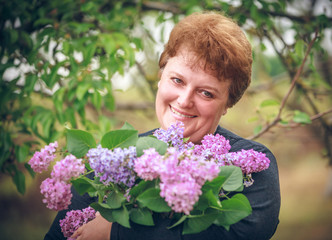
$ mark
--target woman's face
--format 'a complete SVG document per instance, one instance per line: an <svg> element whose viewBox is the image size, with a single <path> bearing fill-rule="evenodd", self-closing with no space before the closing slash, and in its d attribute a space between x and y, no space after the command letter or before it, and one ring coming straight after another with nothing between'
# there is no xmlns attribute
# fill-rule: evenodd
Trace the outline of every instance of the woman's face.
<svg viewBox="0 0 332 240"><path fill-rule="evenodd" d="M158 85L158 89L156 101L156 110L157 116L162 128L167 129L173 123L177 121L182 121L185 126L184 137L190 137L190 141L197 144L201 142L202 138L207 134L214 133L221 117L227 111L228 89L229 85L229 81L220 81L208 72L199 67L192 67L191 60L194 56L193 53L181 51L176 56L169 59L162 73L160 81Z"/></svg>

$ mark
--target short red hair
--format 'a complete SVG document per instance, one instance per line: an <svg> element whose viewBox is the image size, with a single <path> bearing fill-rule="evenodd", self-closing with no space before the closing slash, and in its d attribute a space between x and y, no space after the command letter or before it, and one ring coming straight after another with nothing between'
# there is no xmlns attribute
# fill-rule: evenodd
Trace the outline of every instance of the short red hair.
<svg viewBox="0 0 332 240"><path fill-rule="evenodd" d="M232 107L241 97L250 84L251 80L252 52L250 43L242 30L233 20L219 13L213 12L205 12L203 13L195 13L186 17L176 24L172 31L168 42L160 58L159 63L160 70L161 72L167 63L168 59L177 55L182 46L193 52L197 58L193 64L204 63L203 69L210 71L221 81L230 81L228 107Z"/></svg>

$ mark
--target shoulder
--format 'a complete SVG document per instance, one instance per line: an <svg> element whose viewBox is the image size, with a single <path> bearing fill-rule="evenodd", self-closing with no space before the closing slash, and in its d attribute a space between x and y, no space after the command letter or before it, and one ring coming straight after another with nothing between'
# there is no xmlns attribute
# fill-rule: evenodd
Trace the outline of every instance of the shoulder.
<svg viewBox="0 0 332 240"><path fill-rule="evenodd" d="M264 153L266 156L270 161L270 165L268 169L259 173L255 173L254 175L264 176L264 177L273 181L278 182L278 174L279 176L277 161L273 153L264 145L258 142L246 139L237 135L226 129L219 126L218 127L215 133L216 134L218 133L226 138L229 142L231 146L230 152L235 152L243 150L241 149L248 150L252 149L258 152Z"/></svg>
<svg viewBox="0 0 332 240"><path fill-rule="evenodd" d="M216 130L215 134L219 134L225 137L229 142L231 146L231 152L240 151L238 150L244 149L246 150L253 149L256 151L267 153L271 153L272 154L270 150L264 145L258 142L252 140L246 139L226 129L219 126L218 126Z"/></svg>
<svg viewBox="0 0 332 240"><path fill-rule="evenodd" d="M139 137L150 136L148 135L153 135L153 132L157 129L152 129L152 130L142 133L139 134Z"/></svg>

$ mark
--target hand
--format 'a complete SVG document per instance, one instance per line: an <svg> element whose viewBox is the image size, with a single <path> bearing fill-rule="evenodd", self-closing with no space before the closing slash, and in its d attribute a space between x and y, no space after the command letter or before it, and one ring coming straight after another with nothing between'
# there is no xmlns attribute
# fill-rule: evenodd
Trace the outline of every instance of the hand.
<svg viewBox="0 0 332 240"><path fill-rule="evenodd" d="M107 221L106 219L101 216L99 212L96 213L96 218L86 224L83 225L75 231L71 238L79 240L92 240L90 239L99 240L110 240L110 235L112 223Z"/></svg>

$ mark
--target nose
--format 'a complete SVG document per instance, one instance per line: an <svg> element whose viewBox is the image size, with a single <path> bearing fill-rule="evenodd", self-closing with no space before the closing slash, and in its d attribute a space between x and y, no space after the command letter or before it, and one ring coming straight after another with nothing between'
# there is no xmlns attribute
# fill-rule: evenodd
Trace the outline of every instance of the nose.
<svg viewBox="0 0 332 240"><path fill-rule="evenodd" d="M184 90L186 91L181 91L178 96L177 101L179 107L184 108L191 108L194 104L194 96L193 92L189 89Z"/></svg>

